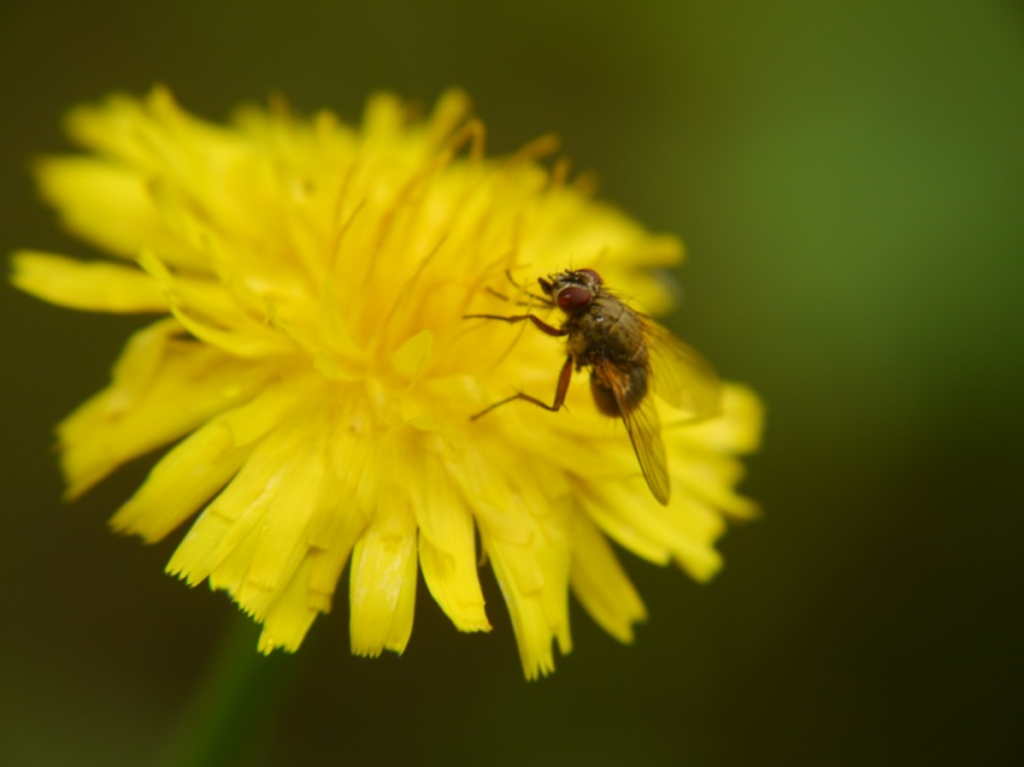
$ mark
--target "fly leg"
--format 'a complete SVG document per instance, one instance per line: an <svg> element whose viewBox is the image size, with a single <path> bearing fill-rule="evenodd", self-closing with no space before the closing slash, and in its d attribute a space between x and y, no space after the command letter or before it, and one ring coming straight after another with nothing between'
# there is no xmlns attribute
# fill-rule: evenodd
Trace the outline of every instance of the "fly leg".
<svg viewBox="0 0 1024 767"><path fill-rule="evenodd" d="M546 306L553 307L553 303L550 297L538 295L525 290L525 295L532 301L515 301L519 305L526 306L530 305L533 301L538 301ZM484 289L492 295L500 299L509 302L513 300L503 293L489 286ZM506 269L505 274L510 284L518 290L522 291L523 287L515 280L510 270Z"/></svg>
<svg viewBox="0 0 1024 767"><path fill-rule="evenodd" d="M546 323L533 314L507 316L503 315L481 314L473 314L469 315L463 315L463 319L488 319L504 321L510 323L515 323L530 320L538 329L547 334L553 336L564 336L568 334L567 330L556 328Z"/></svg>
<svg viewBox="0 0 1024 767"><path fill-rule="evenodd" d="M523 392L519 392L490 406L470 418L474 421L501 406L516 400L524 400L552 412L556 412L562 408L571 380L573 359L570 354L566 360L561 370L555 395L554 402L550 405L545 402Z"/></svg>

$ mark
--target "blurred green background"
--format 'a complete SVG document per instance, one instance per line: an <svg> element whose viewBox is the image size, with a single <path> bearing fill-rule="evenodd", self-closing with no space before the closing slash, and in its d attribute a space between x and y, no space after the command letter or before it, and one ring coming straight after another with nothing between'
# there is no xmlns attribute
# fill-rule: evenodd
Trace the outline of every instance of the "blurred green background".
<svg viewBox="0 0 1024 767"><path fill-rule="evenodd" d="M489 150L506 154L547 130L559 133L576 167L596 170L603 194L653 229L681 234L690 250L678 327L728 378L753 383L770 406L767 442L743 487L767 509L764 520L733 530L723 543L727 569L707 588L624 555L652 615L632 647L620 647L574 607L575 650L546 681L524 683L507 617L491 575L485 575L493 634L460 636L422 592L412 644L404 656L368 661L349 656L345 600L318 622L301 654L270 661L287 678L274 719L254 733L250 764L710 765L1024 764L1023 494L1024 288L1024 14L1019 3L932 1L628 2L176 2L6 0L0 8L0 251L31 247L86 255L37 200L27 169L31 157L68 148L58 125L67 106L119 89L140 93L164 81L187 109L219 121L238 103L282 91L300 112L326 107L357 120L367 93L384 87L429 104L449 84L468 88L488 128ZM222 595L188 588L161 574L175 541L150 548L107 533L104 519L134 489L147 467L134 465L73 506L65 506L50 447L52 425L106 381L110 363L136 321L57 310L2 287L4 512L0 526L0 763L7 765L146 765L164 752L236 613Z"/></svg>

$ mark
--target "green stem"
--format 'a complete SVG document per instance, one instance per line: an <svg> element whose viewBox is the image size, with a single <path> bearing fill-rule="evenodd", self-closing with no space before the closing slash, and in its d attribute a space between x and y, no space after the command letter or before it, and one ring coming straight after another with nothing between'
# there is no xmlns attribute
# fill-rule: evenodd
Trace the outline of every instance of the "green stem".
<svg viewBox="0 0 1024 767"><path fill-rule="evenodd" d="M249 618L239 615L226 633L223 642L191 704L179 723L166 751L157 763L161 767L229 767L244 764L265 733L266 722L280 701L283 687L295 665L292 658L278 654L268 657L257 652L256 647L259 630Z"/></svg>

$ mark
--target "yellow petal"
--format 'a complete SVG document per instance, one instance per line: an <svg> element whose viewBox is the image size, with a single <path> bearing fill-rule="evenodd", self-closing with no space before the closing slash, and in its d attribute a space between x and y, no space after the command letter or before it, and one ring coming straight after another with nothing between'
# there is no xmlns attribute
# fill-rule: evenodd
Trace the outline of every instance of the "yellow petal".
<svg viewBox="0 0 1024 767"><path fill-rule="evenodd" d="M290 576L309 546L307 528L317 509L321 488L319 477L324 472L323 437L313 437L307 444L303 418L293 415L281 416L285 421L256 442L239 472L203 512L181 543L168 564L167 570L194 585L208 577L227 590L250 612L257 613L266 607L268 595ZM267 413L279 412L278 391L268 393L222 419L234 425L251 419L256 424L266 424ZM296 492L306 501L295 510L289 507ZM241 431L244 437L251 438L254 433ZM245 559L235 552L244 548Z"/></svg>
<svg viewBox="0 0 1024 767"><path fill-rule="evenodd" d="M322 502L312 513L307 533L311 550L310 599L312 605L325 612L329 610L341 574L357 541L363 533L368 523L367 512L359 507L357 501L359 494L353 489L359 482L367 451L363 448L364 440L349 429L351 414L345 409L330 416L333 428L328 443L327 474Z"/></svg>
<svg viewBox="0 0 1024 767"><path fill-rule="evenodd" d="M675 439L706 450L727 454L742 454L755 451L759 448L764 424L764 407L759 397L746 386L728 383L723 385L721 393L721 414L715 418L681 428L667 420L665 429L666 439Z"/></svg>
<svg viewBox="0 0 1024 767"><path fill-rule="evenodd" d="M309 555L311 567L308 598L311 606L322 612L329 612L339 579L355 545L365 528L366 521L358 512L345 504L336 502L324 512L337 516L339 523L335 528L335 535L326 543L312 547Z"/></svg>
<svg viewBox="0 0 1024 767"><path fill-rule="evenodd" d="M561 651L564 655L571 651L567 604L568 582L568 554L566 549L564 560L548 548L536 546L522 547L491 538L482 532L485 547L511 616L524 673L529 680L554 672L553 640L557 639Z"/></svg>
<svg viewBox="0 0 1024 767"><path fill-rule="evenodd" d="M402 519L371 526L356 545L352 558L352 571L350 577L350 602L351 608L350 631L352 653L375 658L385 649L399 653L403 652L411 634L415 601L417 566L415 524L411 516L397 509L388 509L383 516ZM388 527L389 533L384 536L380 530ZM404 528L404 535L398 532L398 526Z"/></svg>
<svg viewBox="0 0 1024 767"><path fill-rule="evenodd" d="M470 540L457 554L451 554L436 547L427 539L421 535L419 552L421 569L430 593L458 629L465 632L490 631L491 627L484 610L484 601L476 571L475 549L473 545L472 530L470 525Z"/></svg>
<svg viewBox="0 0 1024 767"><path fill-rule="evenodd" d="M274 332L264 320L241 313L233 303L230 296L210 285L209 281L178 279L164 263L152 252L147 250L142 253L138 260L143 269L159 284L173 315L195 337L232 355L245 358L263 358L289 354L295 351L293 343L284 335ZM210 321L209 317L218 317L217 325Z"/></svg>
<svg viewBox="0 0 1024 767"><path fill-rule="evenodd" d="M350 577L350 637L353 654L375 657L385 649L400 653L404 650L412 631L417 575L417 543L416 520L410 510L406 489L395 472L395 467L407 465L408 448L400 432L385 433L368 431L357 441L354 459L345 469L348 481L354 484L356 505L370 513L372 521L354 547Z"/></svg>
<svg viewBox="0 0 1024 767"><path fill-rule="evenodd" d="M59 209L67 228L111 254L132 259L145 247L152 249L169 262L186 266L199 266L202 262L192 250L173 230L169 230L153 203L146 177L135 170L100 159L75 157L45 159L37 165L37 177L44 196Z"/></svg>
<svg viewBox="0 0 1024 767"><path fill-rule="evenodd" d="M392 358L393 367L398 374L406 378L414 380L418 378L432 353L434 337L430 330L425 330L408 339L393 353Z"/></svg>
<svg viewBox="0 0 1024 767"><path fill-rule="evenodd" d="M230 358L214 349L176 337L181 327L175 321L162 321L135 333L115 367L112 383L81 406L59 425L57 429L63 469L68 481L68 496L75 498L124 462L186 434L217 414L252 396L273 372L272 368Z"/></svg>
<svg viewBox="0 0 1024 767"><path fill-rule="evenodd" d="M646 611L641 599L617 559L606 539L592 522L584 514L577 514L574 519L572 536L573 540L572 568L570 581L574 594L597 623L606 631L621 642L628 643L633 642L633 624L646 619Z"/></svg>
<svg viewBox="0 0 1024 767"><path fill-rule="evenodd" d="M326 429L309 422L299 422L290 433L276 433L265 441L275 443L274 448L280 469L271 475L268 471L266 493L272 497L259 526L259 536L243 589L234 595L237 601L255 616L263 615L265 594L278 594L309 552L309 529L311 520L324 500Z"/></svg>
<svg viewBox="0 0 1024 767"><path fill-rule="evenodd" d="M474 525L472 516L444 470L441 462L453 456L428 451L427 444L438 445L439 441L428 435L420 447L423 455L407 463L409 473L406 483L420 533L419 544L420 564L426 584L434 598L460 631L489 631L490 625L484 611L484 600L477 574L478 555L476 551Z"/></svg>
<svg viewBox="0 0 1024 767"><path fill-rule="evenodd" d="M307 557L291 578L287 586L277 597L267 612L258 644L259 651L266 654L280 648L291 653L298 649L319 611L310 605L308 597L309 582L312 564Z"/></svg>
<svg viewBox="0 0 1024 767"><path fill-rule="evenodd" d="M146 275L135 268L103 262L87 262L39 252L23 251L13 255L14 272L11 281L19 288L47 301L76 309L125 313L144 312L166 312L167 303L157 285Z"/></svg>
<svg viewBox="0 0 1024 767"><path fill-rule="evenodd" d="M236 447L230 428L222 417L210 422L195 432L169 452L154 468L146 481L130 500L112 517L110 524L116 530L140 535L148 542L155 542L161 539L195 512L235 474L249 453L248 449Z"/></svg>
<svg viewBox="0 0 1024 767"><path fill-rule="evenodd" d="M639 491L626 485L603 487L598 495L593 494L593 488L584 488L579 497L579 501L588 515L600 529L622 546L636 555L654 563L665 564L671 560L671 546L663 539L662 534L667 528L662 519L663 507L649 508L654 502Z"/></svg>

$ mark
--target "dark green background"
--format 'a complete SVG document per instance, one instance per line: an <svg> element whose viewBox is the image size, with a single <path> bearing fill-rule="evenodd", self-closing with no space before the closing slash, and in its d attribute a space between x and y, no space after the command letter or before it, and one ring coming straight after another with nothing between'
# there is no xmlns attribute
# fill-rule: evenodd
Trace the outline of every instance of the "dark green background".
<svg viewBox="0 0 1024 767"><path fill-rule="evenodd" d="M66 149L58 121L67 106L120 88L139 93L161 80L189 110L219 120L237 103L282 91L301 112L327 106L355 120L368 93L384 87L428 103L452 83L467 87L488 127L489 149L504 153L554 129L578 167L596 170L607 196L653 229L682 234L690 250L679 329L730 378L753 383L769 404L767 441L744 488L766 506L766 519L734 530L722 544L728 567L708 588L625 556L652 614L633 647L620 647L574 607L575 650L547 681L524 683L507 617L489 572L484 576L495 630L490 636L459 636L423 591L411 646L403 657L366 661L348 655L346 600L317 624L301 654L271 663L290 678L274 720L255 733L251 764L729 765L990 765L1024 763L1024 591L1021 577L1024 357L1024 16L1018 3L939 0L820 2L470 2L296 3L7 0L0 11L0 251L29 246L85 254L89 250L61 234L35 195L26 167L31 156ZM53 309L3 287L3 502L0 541L0 764L145 765L163 752L235 613L222 595L187 588L160 573L175 541L151 548L108 534L104 520L138 482L146 467L128 469L70 508L59 503L60 483L49 451L51 425L105 382L110 363L135 321Z"/></svg>

